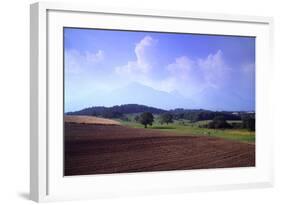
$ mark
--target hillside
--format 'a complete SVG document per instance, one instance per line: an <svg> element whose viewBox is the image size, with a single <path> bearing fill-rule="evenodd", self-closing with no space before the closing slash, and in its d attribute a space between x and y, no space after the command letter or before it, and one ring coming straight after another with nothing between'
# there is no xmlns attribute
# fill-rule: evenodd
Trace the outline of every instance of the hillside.
<svg viewBox="0 0 281 205"><path fill-rule="evenodd" d="M83 115L100 116L105 115L111 113L115 113L116 115L121 114L129 114L146 112L150 112L154 114L160 114L166 112L167 112L167 110L161 109L156 108L143 105L133 104L127 104L123 105L118 105L111 107L105 107L101 106L86 108L78 111L65 113L68 115Z"/></svg>
<svg viewBox="0 0 281 205"><path fill-rule="evenodd" d="M173 115L173 119L184 119L193 121L208 120L212 120L216 116L223 116L227 120L241 120L243 117L248 116L255 118L255 113L243 112L218 111L214 111L199 109L180 109L166 110L148 106L136 104L125 104L123 105L118 105L111 107L105 107L101 106L93 107L86 108L78 111L65 113L67 115L94 116L106 118L120 118L124 117L124 115L141 113L145 112L149 112L155 115L157 115L168 112Z"/></svg>

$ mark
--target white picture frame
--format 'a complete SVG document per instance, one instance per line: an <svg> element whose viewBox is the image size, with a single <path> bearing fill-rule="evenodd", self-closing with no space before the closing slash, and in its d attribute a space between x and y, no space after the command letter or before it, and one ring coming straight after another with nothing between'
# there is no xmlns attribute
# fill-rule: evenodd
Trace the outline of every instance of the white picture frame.
<svg viewBox="0 0 281 205"><path fill-rule="evenodd" d="M30 134L30 198L35 201L48 201L121 196L198 191L244 188L261 187L268 187L273 186L273 131L269 129L273 114L271 109L264 109L271 106L273 95L271 91L271 79L273 75L272 59L273 41L273 19L269 17L248 16L174 11L164 11L116 8L98 8L94 5L40 2L31 5L30 20L30 80L30 117L31 121ZM160 31L239 35L248 35L256 37L256 110L257 115L256 148L256 167L244 168L218 169L143 173L64 177L62 169L63 165L62 115L62 80L63 76L62 57L62 30L63 26L125 29L130 30L150 30ZM93 16L100 21L93 21Z"/></svg>

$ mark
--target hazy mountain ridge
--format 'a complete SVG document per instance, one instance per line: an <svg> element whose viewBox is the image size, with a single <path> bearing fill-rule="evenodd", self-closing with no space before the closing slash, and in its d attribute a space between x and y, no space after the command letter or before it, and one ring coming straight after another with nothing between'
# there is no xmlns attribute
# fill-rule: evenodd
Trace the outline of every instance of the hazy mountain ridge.
<svg viewBox="0 0 281 205"><path fill-rule="evenodd" d="M186 98L181 95L176 91L170 92L161 91L139 83L134 82L129 84L128 85L121 88L115 90L110 93L110 95L112 102L117 102L114 104L118 105L125 104L135 104L146 105L163 109L167 110L171 107L175 107L175 108L179 107L190 108L195 108L195 104L190 100ZM123 99L127 99L125 103Z"/></svg>
<svg viewBox="0 0 281 205"><path fill-rule="evenodd" d="M206 89L199 93L193 98L198 99L193 101L183 96L176 90L169 92L161 91L139 83L133 82L123 87L115 89L116 90L106 92L102 92L94 91L98 93L93 94L93 96L99 96L100 97L92 99L93 103L87 106L83 105L81 103L80 107L83 109L76 108L74 112L67 112L70 113L78 113L82 115L86 115L93 112L99 114L104 112L109 108L117 111L123 113L123 112L124 106L134 105L139 106L145 106L136 108L135 106L132 110L138 110L135 112L143 112L148 110L148 112L157 113L165 112L179 109L188 110L199 110L226 111L230 112L245 111L252 111L251 106L246 104L243 108L236 106L239 104L238 101L244 101L238 96L231 93L226 93L222 95L220 90L212 88ZM208 102L212 102L212 104L216 104L216 106L212 106L208 105ZM148 107L153 108L152 111L149 109L145 109L144 107ZM90 94L87 98L91 98ZM207 103L205 99L209 99ZM125 114L130 114L129 113L125 112ZM84 107L89 107L87 108L83 108Z"/></svg>

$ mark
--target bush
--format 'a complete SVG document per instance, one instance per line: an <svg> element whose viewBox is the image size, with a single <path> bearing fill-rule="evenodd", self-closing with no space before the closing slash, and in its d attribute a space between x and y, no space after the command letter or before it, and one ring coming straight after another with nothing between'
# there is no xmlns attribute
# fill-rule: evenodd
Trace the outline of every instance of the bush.
<svg viewBox="0 0 281 205"><path fill-rule="evenodd" d="M173 115L168 113L165 113L161 115L160 118L160 122L161 124L166 123L168 126L168 123L173 123Z"/></svg>
<svg viewBox="0 0 281 205"><path fill-rule="evenodd" d="M227 122L224 117L225 116L217 116L208 124L208 128L213 129L221 129L232 128L232 126L228 123Z"/></svg>
<svg viewBox="0 0 281 205"><path fill-rule="evenodd" d="M243 128L248 129L250 131L255 131L255 118L251 116L246 116L242 118L242 120Z"/></svg>
<svg viewBox="0 0 281 205"><path fill-rule="evenodd" d="M243 127L243 123L241 122L234 122L230 123L231 126L236 129L242 129Z"/></svg>
<svg viewBox="0 0 281 205"><path fill-rule="evenodd" d="M134 119L137 123L138 122L140 121L140 116L138 115L136 115Z"/></svg>

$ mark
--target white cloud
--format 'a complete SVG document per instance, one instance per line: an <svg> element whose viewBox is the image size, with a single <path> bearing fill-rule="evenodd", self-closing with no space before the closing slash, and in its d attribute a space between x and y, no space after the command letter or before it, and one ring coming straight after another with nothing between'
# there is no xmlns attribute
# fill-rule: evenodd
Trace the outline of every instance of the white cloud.
<svg viewBox="0 0 281 205"><path fill-rule="evenodd" d="M190 77L191 73L195 66L195 62L186 56L181 56L183 57L176 58L174 63L169 64L166 68L173 76L177 76L182 79L186 80Z"/></svg>
<svg viewBox="0 0 281 205"><path fill-rule="evenodd" d="M153 38L149 36L145 36L141 41L136 44L134 51L136 56L136 60L134 61L130 61L125 65L116 67L115 70L116 73L122 76L130 76L130 77L149 73L150 69L152 69L152 67L149 54L149 49L157 42Z"/></svg>
<svg viewBox="0 0 281 205"><path fill-rule="evenodd" d="M218 88L223 87L231 76L231 68L226 64L221 50L210 54L204 58L191 58L185 55L174 58L174 61L164 67L164 75L161 79L156 77L153 64L152 60L156 56L150 52L156 42L156 40L149 36L145 36L142 40L137 43L134 50L136 60L132 61L128 61L126 65L115 67L115 73L129 81L135 81L154 88L155 89L170 92L176 90L187 97L189 97L201 91L207 87L213 87Z"/></svg>
<svg viewBox="0 0 281 205"><path fill-rule="evenodd" d="M218 67L222 67L224 64L222 57L222 55L223 55L221 50L219 50L214 54L210 54L206 57L208 58L203 59L199 59L198 64L199 62L199 65L205 69L217 69Z"/></svg>
<svg viewBox="0 0 281 205"><path fill-rule="evenodd" d="M179 80L173 77L169 77L160 81L156 82L154 86L158 89L163 91L170 92L174 91L175 90L179 90L180 85L178 84L180 83Z"/></svg>
<svg viewBox="0 0 281 205"><path fill-rule="evenodd" d="M166 66L166 71L170 74L167 78L158 83L159 87L166 91L178 90L184 95L188 97L193 95L199 92L205 88L211 86L217 88L224 86L231 74L231 69L227 65L224 60L222 51L218 50L215 54L209 54L206 58L192 59L187 56L183 56L175 58L174 62Z"/></svg>
<svg viewBox="0 0 281 205"><path fill-rule="evenodd" d="M86 52L85 55L86 60L93 63L96 63L101 61L104 60L104 52L102 50L98 50L98 52L96 53Z"/></svg>
<svg viewBox="0 0 281 205"><path fill-rule="evenodd" d="M231 69L225 62L223 58L223 53L220 49L214 54L210 54L204 59L199 59L198 62L198 66L201 71L205 81L208 85L209 86L217 87L217 88L221 86L227 81L230 76Z"/></svg>
<svg viewBox="0 0 281 205"><path fill-rule="evenodd" d="M89 69L94 65L104 60L105 57L104 52L105 51L99 50L95 53L86 51L86 52L83 53L75 49L65 50L65 69L66 73L71 74L77 74L82 72L84 71L82 70Z"/></svg>

